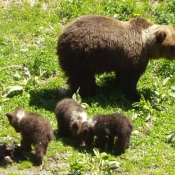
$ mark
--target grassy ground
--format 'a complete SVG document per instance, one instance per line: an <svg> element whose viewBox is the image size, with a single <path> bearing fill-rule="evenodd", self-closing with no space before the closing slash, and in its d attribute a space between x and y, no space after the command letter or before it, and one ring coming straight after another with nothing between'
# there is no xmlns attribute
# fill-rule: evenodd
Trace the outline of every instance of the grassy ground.
<svg viewBox="0 0 175 175"><path fill-rule="evenodd" d="M57 125L53 112L56 104L59 100L65 97L70 97L69 91L65 94L65 89L68 90L65 77L58 64L56 53L56 44L59 33L66 23L84 14L99 14L122 20L127 20L135 16L143 16L158 24L164 24L175 25L175 19L174 12L175 4L175 0L152 1L148 0L143 1L129 0L112 0L108 1L100 0L47 0L43 1L39 0L2 0L0 3L0 65L0 143L17 145L20 141L20 137L9 124L5 114L6 112L13 111L16 106L20 106L24 109L39 113L47 118L56 131ZM62 139L55 136L49 147L47 155L45 156L43 165L39 167L35 167L29 160L14 162L5 166L0 166L0 174L16 175L19 174L69 174L79 174L80 171L83 174L117 174L109 168L112 162L118 167L117 171L122 171L122 174L133 174L131 175L146 174L163 175L167 174L174 175L175 171L174 167L175 163L175 122L174 117L175 99L175 77L174 73L175 69L175 63L163 60L152 60L149 64L145 73L141 78L138 85L138 90L143 96L140 102L133 104L128 101L117 91L113 88L114 78L113 73L109 74L104 74L96 77L98 85L98 92L96 96L92 98L83 99L89 106L87 110L89 117L99 113L107 114L117 112L127 115L134 122L134 130L131 140L131 145L127 152L119 157L115 157L111 154L99 152L97 149L89 150L85 147L75 147L74 143L69 139Z"/></svg>

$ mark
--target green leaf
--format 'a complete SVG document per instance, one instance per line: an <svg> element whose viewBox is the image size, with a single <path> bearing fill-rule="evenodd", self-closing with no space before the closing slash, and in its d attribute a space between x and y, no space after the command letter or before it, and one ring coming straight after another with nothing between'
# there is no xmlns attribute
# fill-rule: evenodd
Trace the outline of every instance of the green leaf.
<svg viewBox="0 0 175 175"><path fill-rule="evenodd" d="M98 157L100 153L99 154L99 150L96 148L94 148L93 151L96 157L97 156Z"/></svg>
<svg viewBox="0 0 175 175"><path fill-rule="evenodd" d="M21 86L11 86L9 90L6 95L8 96L6 97L12 97L18 95L20 95L23 91L23 87Z"/></svg>
<svg viewBox="0 0 175 175"><path fill-rule="evenodd" d="M72 95L72 99L79 103L80 104L82 100L80 94L79 96L79 92L80 88L78 88L76 92L77 93L75 93Z"/></svg>
<svg viewBox="0 0 175 175"><path fill-rule="evenodd" d="M171 86L171 89L174 90L175 90L175 86Z"/></svg>
<svg viewBox="0 0 175 175"><path fill-rule="evenodd" d="M169 95L174 98L175 98L175 93L170 93Z"/></svg>
<svg viewBox="0 0 175 175"><path fill-rule="evenodd" d="M114 167L115 165L116 168L120 167L120 163L117 161L109 161L109 165Z"/></svg>
<svg viewBox="0 0 175 175"><path fill-rule="evenodd" d="M167 85L165 84L169 81L170 77L168 77L163 80L163 85Z"/></svg>
<svg viewBox="0 0 175 175"><path fill-rule="evenodd" d="M87 108L90 106L86 103L81 103L81 106L86 109Z"/></svg>

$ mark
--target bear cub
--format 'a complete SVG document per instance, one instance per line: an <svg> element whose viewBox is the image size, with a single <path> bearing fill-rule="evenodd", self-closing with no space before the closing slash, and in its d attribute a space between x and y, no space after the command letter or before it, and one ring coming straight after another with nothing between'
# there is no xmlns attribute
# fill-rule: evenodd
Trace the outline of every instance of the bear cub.
<svg viewBox="0 0 175 175"><path fill-rule="evenodd" d="M87 114L85 110L82 106L72 99L68 98L65 98L58 102L55 109L55 115L57 120L58 128L58 135L61 137L70 137L78 141L82 141L81 132L82 125L86 120L87 122Z"/></svg>
<svg viewBox="0 0 175 175"><path fill-rule="evenodd" d="M91 145L93 143L94 137L95 136L97 137L95 141L96 146L102 148L100 149L105 149L105 144L107 141L108 145L108 150L111 152L115 143L115 137L117 137L116 145L117 145L116 155L121 155L119 154L125 153L125 149L129 148L130 139L131 133L133 129L133 125L131 121L125 116L121 114L110 114L108 115L97 115L90 119L86 122L83 125L82 130L82 134L84 138L84 140L87 145Z"/></svg>
<svg viewBox="0 0 175 175"><path fill-rule="evenodd" d="M16 107L15 112L7 113L6 115L8 118L10 125L13 126L16 131L16 132L21 133L22 138L21 142L21 146L24 151L31 152L32 150L31 144L32 145L33 144L36 152L35 159L34 163L37 165L41 165L42 163L43 157L45 153L46 155L48 145L51 140L52 140L53 136L53 131L51 126L50 125L50 124L45 118L38 114L33 113L29 111L22 110L20 107Z"/></svg>

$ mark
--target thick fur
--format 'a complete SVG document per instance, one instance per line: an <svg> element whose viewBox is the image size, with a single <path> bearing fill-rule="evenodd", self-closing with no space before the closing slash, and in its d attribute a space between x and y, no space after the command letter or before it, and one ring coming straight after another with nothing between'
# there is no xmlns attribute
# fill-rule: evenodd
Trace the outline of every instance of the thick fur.
<svg viewBox="0 0 175 175"><path fill-rule="evenodd" d="M88 122L84 123L83 127L82 128L82 133L85 143L88 144L88 145L93 143L94 137L95 136L97 137L96 142L96 146L101 148L104 149L106 141L107 143L108 141L108 147L109 151L111 151L115 142L115 137L117 137L117 143L116 143L118 147L117 150L116 155L121 155L119 154L125 153L125 149L129 148L130 139L131 133L133 129L133 125L131 121L125 116L121 114L112 114L110 115L97 115L93 117L94 118L88 120Z"/></svg>
<svg viewBox="0 0 175 175"><path fill-rule="evenodd" d="M87 97L93 95L95 88L95 74L100 74L113 71L116 73L117 84L127 99L134 101L138 101L140 97L136 90L136 86L139 79L146 69L149 59L165 58L171 60L175 60L175 32L173 27L165 25L156 25L143 18L135 18L125 22L110 18L94 15L86 15L88 16L83 16L77 19L66 26L59 35L57 49L57 54L59 58L59 62L68 79L71 91L75 93L80 86L80 95L83 97Z"/></svg>
<svg viewBox="0 0 175 175"><path fill-rule="evenodd" d="M42 163L43 157L45 153L46 155L48 145L51 140L52 140L53 136L53 132L52 127L51 127L49 122L43 117L40 115L27 111L22 110L20 107L16 107L15 112L11 113L7 113L6 115L8 118L10 125L13 126L16 131L17 132L21 133L22 138L21 143L21 147L22 147L24 151L31 152L32 150L31 144L32 145L33 144L35 148L36 154L35 164L37 165L41 165Z"/></svg>
<svg viewBox="0 0 175 175"><path fill-rule="evenodd" d="M71 137L75 139L76 140L81 140L81 127L83 122L87 121L87 114L84 108L79 104L75 101L73 99L65 98L57 103L55 110L56 120L57 118L58 129L58 133L60 137Z"/></svg>

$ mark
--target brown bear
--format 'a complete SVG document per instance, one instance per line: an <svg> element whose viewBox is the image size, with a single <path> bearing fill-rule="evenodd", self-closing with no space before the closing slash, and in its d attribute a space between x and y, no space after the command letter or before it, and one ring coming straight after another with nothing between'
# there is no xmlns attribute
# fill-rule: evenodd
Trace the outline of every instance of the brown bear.
<svg viewBox="0 0 175 175"><path fill-rule="evenodd" d="M35 161L33 162L37 165L41 165L42 163L43 157L45 153L46 155L48 145L51 140L52 140L53 136L53 132L52 127L51 127L49 122L43 117L41 115L37 114L27 111L22 110L20 107L16 107L15 112L11 113L7 113L6 115L8 118L10 125L13 126L16 131L17 132L21 133L22 138L21 142L21 146L24 151L31 152L32 150L31 144L32 145L33 144L35 148L36 154Z"/></svg>
<svg viewBox="0 0 175 175"><path fill-rule="evenodd" d="M152 23L141 17L132 19L126 22L102 16L94 15L86 15L88 16L83 16L77 19L66 26L59 35L57 47L57 53L60 65L68 78L68 82L70 85L70 89L74 94L80 86L80 95L83 97L87 97L93 95L95 88L95 74L101 74L105 72L115 72L118 86L127 99L134 101L138 101L140 97L136 89L137 82L146 69L149 59L165 58L171 60L175 60L175 32L173 27L165 25L157 25Z"/></svg>
<svg viewBox="0 0 175 175"><path fill-rule="evenodd" d="M108 115L97 115L85 122L82 127L82 131L81 131L83 139L87 145L92 145L94 140L94 136L96 136L97 137L95 141L96 146L101 148L103 149L105 148L105 144L107 141L108 145L108 150L111 152L115 143L115 137L117 137L116 145L118 147L115 154L118 155L125 153L125 149L129 148L130 139L131 133L133 129L133 125L129 118L121 114L110 114Z"/></svg>
<svg viewBox="0 0 175 175"><path fill-rule="evenodd" d="M55 109L55 115L57 120L58 128L58 135L61 137L69 137L79 142L80 141L81 143L81 127L84 122L87 121L87 114L84 108L78 103L74 100L70 98L65 98L58 102Z"/></svg>

